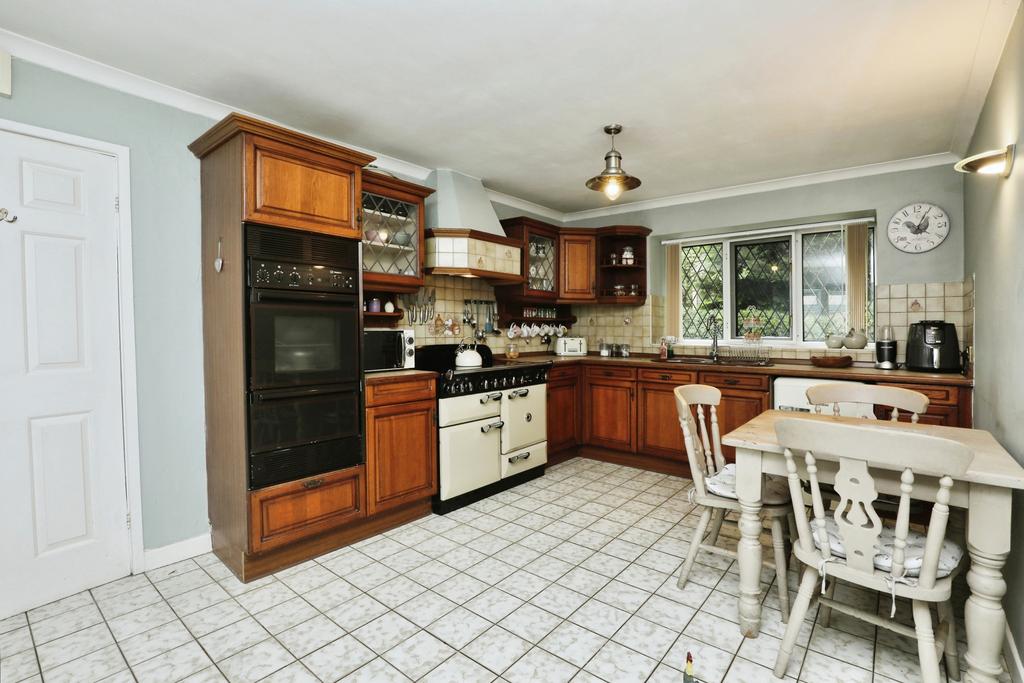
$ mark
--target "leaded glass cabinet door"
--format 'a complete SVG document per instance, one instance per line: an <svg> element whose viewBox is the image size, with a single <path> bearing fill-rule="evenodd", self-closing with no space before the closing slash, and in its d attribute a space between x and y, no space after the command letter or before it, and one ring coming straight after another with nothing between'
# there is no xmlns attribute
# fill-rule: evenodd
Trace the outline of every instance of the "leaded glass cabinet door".
<svg viewBox="0 0 1024 683"><path fill-rule="evenodd" d="M410 291L423 285L423 200L432 190L393 178L367 172L363 179L362 208L363 236L363 271L364 289L377 288L388 291Z"/></svg>
<svg viewBox="0 0 1024 683"><path fill-rule="evenodd" d="M557 239L547 235L532 231L528 233L527 258L526 286L529 292L554 296L557 291Z"/></svg>

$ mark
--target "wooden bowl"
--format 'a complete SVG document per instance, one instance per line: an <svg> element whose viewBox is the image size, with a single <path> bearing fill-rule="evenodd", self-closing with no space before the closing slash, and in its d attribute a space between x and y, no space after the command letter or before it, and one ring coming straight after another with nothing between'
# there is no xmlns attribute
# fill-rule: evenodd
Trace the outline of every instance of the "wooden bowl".
<svg viewBox="0 0 1024 683"><path fill-rule="evenodd" d="M853 357L848 355L842 355L840 356L811 356L810 360L813 365L817 367L830 368L841 368L850 367L853 363Z"/></svg>

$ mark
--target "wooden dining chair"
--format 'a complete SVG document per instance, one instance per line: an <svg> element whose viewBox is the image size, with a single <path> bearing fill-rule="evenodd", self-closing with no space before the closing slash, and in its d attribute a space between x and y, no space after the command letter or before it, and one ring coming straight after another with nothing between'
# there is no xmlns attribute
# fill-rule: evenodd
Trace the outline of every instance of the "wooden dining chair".
<svg viewBox="0 0 1024 683"><path fill-rule="evenodd" d="M823 588L826 576L886 594L893 601L889 619L842 603L826 595L817 596L822 605L910 638L916 638L923 682L940 682L939 661L945 656L947 674L951 680L959 680L954 616L950 603L952 581L961 568L964 549L946 537L950 492L956 478L965 474L974 454L958 442L905 430L819 419L793 418L776 422L776 434L784 452L791 498L800 502L793 505L799 539L795 553L805 567L775 665L775 676L783 677L801 625L820 582ZM926 535L910 529L910 505L917 477L925 477L922 488L935 493ZM895 523L888 527L875 510L876 480L899 483L899 502ZM818 474L820 468L834 473L834 489L840 500L834 510L825 509ZM915 626L911 628L894 621L896 597L910 598ZM809 520L802 499L802 482L810 485L813 519ZM930 603L938 605L939 627L933 630Z"/></svg>
<svg viewBox="0 0 1024 683"><path fill-rule="evenodd" d="M840 404L855 404L867 407L883 406L892 409L890 421L898 421L901 410L910 415L910 420L913 424L918 422L920 414L926 412L930 402L927 396L917 391L896 387L862 384L846 382L847 383L829 383L814 385L805 390L808 402L815 407L815 412L820 414L823 407L831 404L833 415L840 416ZM864 411L865 417L875 419L874 413L871 409Z"/></svg>
<svg viewBox="0 0 1024 683"><path fill-rule="evenodd" d="M833 415L840 416L842 405L857 406L859 415L872 420L876 419L875 410L878 406L891 410L890 421L898 422L901 411L910 416L911 423L918 423L919 415L927 411L930 401L923 393L903 388L847 382L837 382L814 385L806 390L807 402L814 406L815 413L821 414L824 408L831 405ZM894 516L898 505L898 498L881 494L875 508L886 516ZM822 495L827 509L839 499L830 486L822 486ZM831 621L831 609L826 606L821 609L818 618L819 622L828 629ZM916 518L925 507L915 501L912 505L912 516ZM827 597L833 598L837 583L831 581L827 589ZM805 490L805 503L809 502Z"/></svg>
<svg viewBox="0 0 1024 683"><path fill-rule="evenodd" d="M718 536L727 513L740 510L735 489L736 476L734 463L726 463L722 452L717 410L721 400L721 391L709 385L694 384L675 387L674 391L679 419L693 483L692 502L702 508L701 516L693 533L684 563L680 569L677 585L682 589L686 584L697 554L700 550L736 559L735 551L717 546ZM785 622L789 611L786 541L788 536L782 523L791 517L788 492L785 480L777 477L766 477L763 492L762 515L770 520L775 562L776 580L781 611Z"/></svg>

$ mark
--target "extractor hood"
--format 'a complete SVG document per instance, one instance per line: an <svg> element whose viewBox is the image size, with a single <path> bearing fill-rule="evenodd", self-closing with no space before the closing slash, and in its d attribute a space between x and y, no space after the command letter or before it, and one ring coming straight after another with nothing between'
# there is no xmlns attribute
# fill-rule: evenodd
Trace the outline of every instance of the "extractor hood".
<svg viewBox="0 0 1024 683"><path fill-rule="evenodd" d="M480 278L505 284L522 281L521 264L521 242L506 237L481 181L476 178L448 169L440 169L432 173L436 192L425 200L426 237L425 250L425 271L432 274Z"/></svg>

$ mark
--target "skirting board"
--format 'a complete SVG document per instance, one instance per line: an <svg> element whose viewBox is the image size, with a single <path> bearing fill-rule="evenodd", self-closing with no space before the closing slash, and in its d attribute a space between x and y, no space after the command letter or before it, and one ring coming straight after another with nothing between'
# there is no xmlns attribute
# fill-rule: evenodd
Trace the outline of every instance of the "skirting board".
<svg viewBox="0 0 1024 683"><path fill-rule="evenodd" d="M1005 636L1003 648L1004 664L1010 676L1013 683L1024 683L1024 664L1021 659L1013 634L1008 624L1005 625Z"/></svg>
<svg viewBox="0 0 1024 683"><path fill-rule="evenodd" d="M211 535L208 533L157 548L144 549L144 565L143 572L164 566L186 559L210 552L212 548Z"/></svg>

